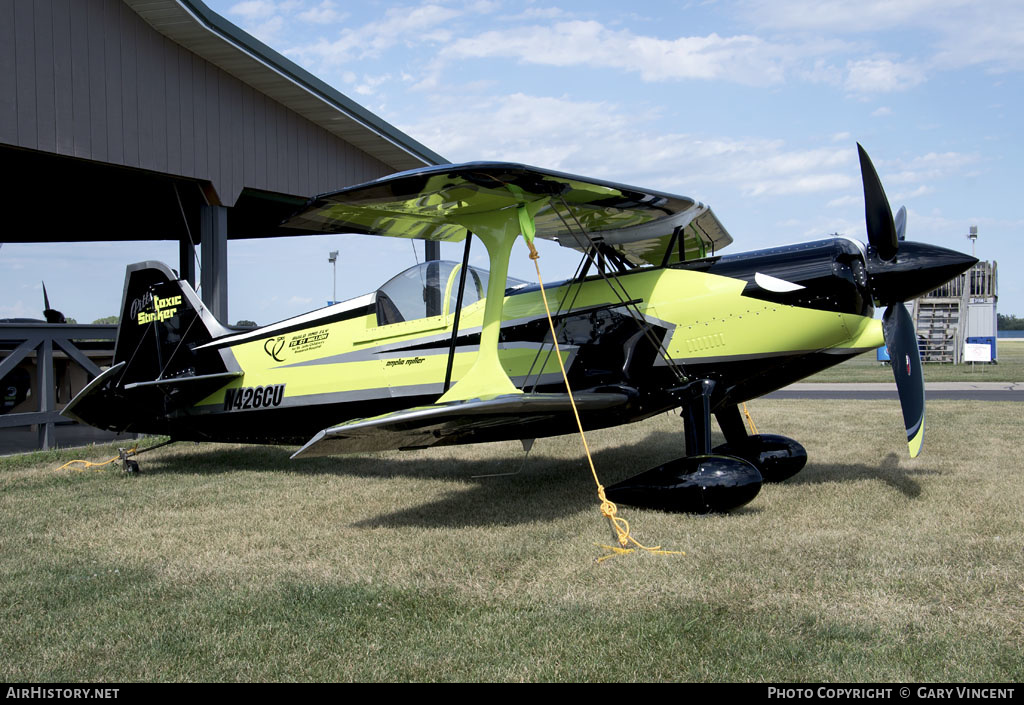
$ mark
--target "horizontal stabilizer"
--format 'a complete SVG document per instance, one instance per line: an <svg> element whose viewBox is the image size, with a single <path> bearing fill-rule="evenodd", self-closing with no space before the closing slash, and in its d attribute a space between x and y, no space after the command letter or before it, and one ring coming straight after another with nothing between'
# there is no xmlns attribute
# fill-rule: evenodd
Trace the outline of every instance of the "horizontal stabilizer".
<svg viewBox="0 0 1024 705"><path fill-rule="evenodd" d="M292 456L319 456L384 450L409 449L493 439L490 434L496 429L513 429L512 437L519 438L514 429L572 413L569 394L534 394L501 395L490 399L475 399L406 409L367 419L360 419L323 430ZM628 403L631 397L625 392L582 392L574 395L577 408L582 412L606 410Z"/></svg>
<svg viewBox="0 0 1024 705"><path fill-rule="evenodd" d="M177 388L183 385L194 386L215 384L212 389L219 388L234 378L242 376L244 372L238 371L228 371L228 372L161 379L126 384L124 388L128 390L145 387L155 387L167 389Z"/></svg>
<svg viewBox="0 0 1024 705"><path fill-rule="evenodd" d="M174 408L180 408L189 407L227 384L232 380L243 375L243 371L228 371L224 372L201 375L187 375L171 378L159 379L125 384L124 391L130 391L134 389L150 389L159 390Z"/></svg>
<svg viewBox="0 0 1024 705"><path fill-rule="evenodd" d="M119 376L123 371L127 363L123 361L116 363L89 382L61 411L61 415L79 422L96 426L102 428L107 428L107 426L99 424L96 419L90 416L90 411L95 412L97 398L101 395L93 392L103 389ZM81 407L85 409L83 418Z"/></svg>

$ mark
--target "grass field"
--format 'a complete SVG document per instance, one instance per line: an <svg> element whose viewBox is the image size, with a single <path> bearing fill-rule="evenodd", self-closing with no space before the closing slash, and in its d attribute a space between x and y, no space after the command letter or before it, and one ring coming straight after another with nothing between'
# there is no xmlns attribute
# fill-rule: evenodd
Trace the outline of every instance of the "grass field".
<svg viewBox="0 0 1024 705"><path fill-rule="evenodd" d="M1018 339L1001 340L997 342L998 364L963 364L959 365L943 364L926 364L923 366L925 382L1024 382L1024 338ZM893 382L892 372L889 366L877 361L875 354L871 352L860 355L837 366L821 372L802 381L809 382Z"/></svg>
<svg viewBox="0 0 1024 705"><path fill-rule="evenodd" d="M749 405L762 431L789 434L806 444L811 460L804 472L782 485L766 486L751 504L729 516L694 517L622 508L639 540L686 552L685 556L635 554L595 563L608 536L576 438L541 439L520 473L502 477L477 476L519 470L523 453L516 443L290 462L287 449L179 444L140 457L144 473L133 478L116 471L55 471L70 457L109 458L109 448L0 458L0 681L410 680L909 681L1021 681L1024 677L1024 479L1018 455L1024 407L1011 403L932 402L924 454L909 461L898 406L884 402L759 401ZM682 454L681 420L668 414L637 425L591 434L598 469L607 484Z"/></svg>

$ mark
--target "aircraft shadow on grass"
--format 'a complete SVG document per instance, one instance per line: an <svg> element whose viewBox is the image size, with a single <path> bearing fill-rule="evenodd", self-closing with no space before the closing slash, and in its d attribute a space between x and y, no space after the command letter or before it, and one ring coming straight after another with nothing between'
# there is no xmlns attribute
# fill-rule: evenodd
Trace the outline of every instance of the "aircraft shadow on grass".
<svg viewBox="0 0 1024 705"><path fill-rule="evenodd" d="M522 450L515 457L494 452L493 457L475 459L442 457L435 451L392 454L383 457L361 456L310 459L302 462L288 461L291 450L277 447L246 447L209 451L193 456L158 456L146 462L141 480L147 475L255 472L280 474L283 466L302 475L324 475L372 479L397 478L425 479L452 483L452 489L441 498L353 524L358 527L401 526L446 527L512 525L554 520L598 505L595 486L584 456L570 458L546 455L541 442L524 462ZM594 452L594 460L603 482L608 483L622 479L635 471L636 449L625 446Z"/></svg>
<svg viewBox="0 0 1024 705"><path fill-rule="evenodd" d="M540 443L527 458L499 453L485 459L440 457L435 453L392 454L385 457L316 458L300 462L289 462L290 449L258 446L210 451L187 457L176 456L154 457L146 465L145 474L174 474L256 472L280 473L284 464L301 474L378 479L392 477L417 478L451 482L455 486L441 497L351 524L359 528L398 527L453 528L476 526L508 526L555 520L599 505L586 457L570 458L545 454L544 443ZM917 477L940 474L934 469L900 467L898 455L891 453L878 465L810 463L801 473L782 484L802 485L879 480L911 500L923 493ZM660 463L674 456L679 439L674 433L654 430L639 443L597 450L592 454L602 482L607 485L629 476L638 464ZM758 513L761 509L747 506L732 514Z"/></svg>
<svg viewBox="0 0 1024 705"><path fill-rule="evenodd" d="M854 482L866 479L871 480L879 480L898 491L910 500L921 496L922 489L915 477L942 474L937 470L919 467L909 468L900 466L898 455L891 453L877 466L860 464L840 464L828 465L820 463L811 463L798 475L787 481L788 484L797 485L822 484L836 482Z"/></svg>

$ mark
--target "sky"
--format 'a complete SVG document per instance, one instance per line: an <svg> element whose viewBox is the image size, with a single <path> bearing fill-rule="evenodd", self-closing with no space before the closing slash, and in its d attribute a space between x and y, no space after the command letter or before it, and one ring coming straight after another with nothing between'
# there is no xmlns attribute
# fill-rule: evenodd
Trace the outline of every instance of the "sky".
<svg viewBox="0 0 1024 705"><path fill-rule="evenodd" d="M817 239L837 233L866 241L856 142L863 144L876 165L893 207L907 206L907 238L970 252L969 227L977 225L976 257L1000 263L999 312L1024 316L1021 236L1024 232L1024 143L1021 114L1024 91L1024 6L1020 0L753 0L643 3L470 0L391 2L324 0L204 0L213 10L455 164L481 160L511 161L685 195L710 205L735 240L726 253ZM229 323L243 318L266 324L322 306L334 295L329 251L338 249L337 298L341 300L371 291L424 255L408 241L347 235L229 242ZM139 243L130 247L103 245L43 246L8 244L0 248L0 317L41 316L43 278L53 305L83 323L118 312L125 263L159 258L177 267L176 243ZM540 244L542 273L547 281L572 275L580 256L547 242ZM513 252L511 275L536 280L524 247ZM460 260L461 245L444 245L442 257ZM482 248L476 248L475 264L486 266Z"/></svg>

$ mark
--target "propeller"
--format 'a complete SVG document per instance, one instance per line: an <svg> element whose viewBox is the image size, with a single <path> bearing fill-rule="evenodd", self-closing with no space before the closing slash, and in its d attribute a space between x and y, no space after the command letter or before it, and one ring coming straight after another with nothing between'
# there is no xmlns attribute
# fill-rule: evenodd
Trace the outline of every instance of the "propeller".
<svg viewBox="0 0 1024 705"><path fill-rule="evenodd" d="M882 319L884 335L902 409L911 458L921 451L925 422L924 384L916 331L904 302L925 294L967 270L977 262L976 258L938 246L905 240L907 215L905 208L900 208L895 219L875 168L863 147L858 145L865 201L865 216L869 244L865 261L872 298L877 305L887 306Z"/></svg>
<svg viewBox="0 0 1024 705"><path fill-rule="evenodd" d="M66 322L65 316L62 313L51 308L48 299L45 283L43 281L42 285L44 296L44 313L47 323L58 324Z"/></svg>

